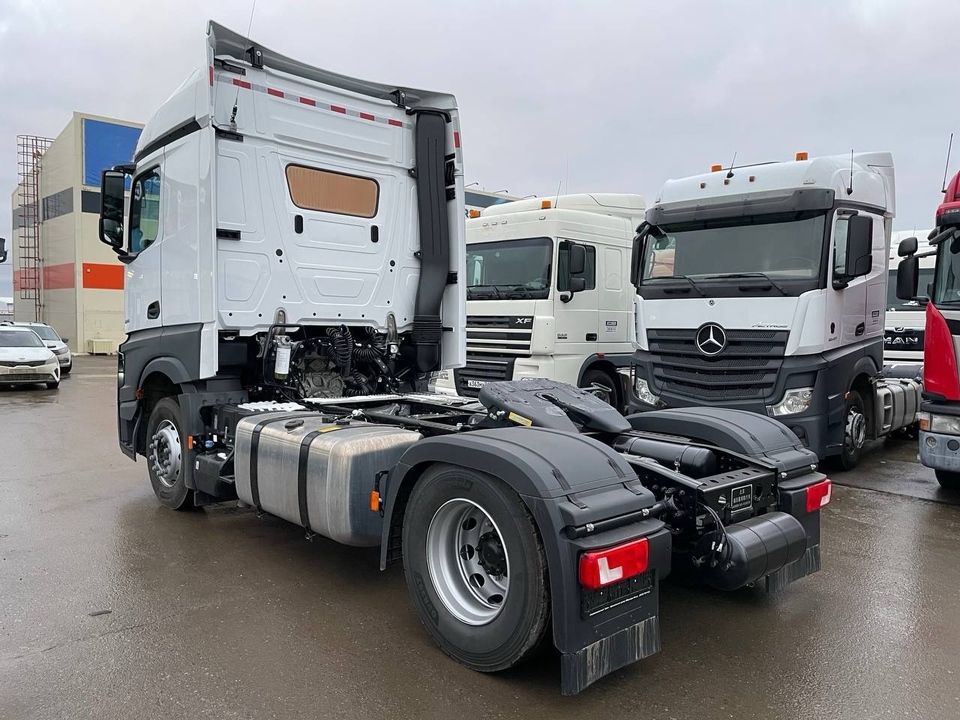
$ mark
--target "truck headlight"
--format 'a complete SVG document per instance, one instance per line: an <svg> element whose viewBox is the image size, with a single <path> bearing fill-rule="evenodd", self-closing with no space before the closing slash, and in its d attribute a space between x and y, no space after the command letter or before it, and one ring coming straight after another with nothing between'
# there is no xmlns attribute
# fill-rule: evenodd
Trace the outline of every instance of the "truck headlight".
<svg viewBox="0 0 960 720"><path fill-rule="evenodd" d="M636 377L634 380L634 391L637 398L643 403L656 407L660 399L651 390L648 383L645 378Z"/></svg>
<svg viewBox="0 0 960 720"><path fill-rule="evenodd" d="M809 409L813 395L813 388L798 388L787 390L784 394L783 399L775 405L768 407L769 414L775 417L798 414Z"/></svg>
<svg viewBox="0 0 960 720"><path fill-rule="evenodd" d="M428 392L435 392L438 381L445 381L449 380L449 370L442 370L430 373L428 380Z"/></svg>
<svg viewBox="0 0 960 720"><path fill-rule="evenodd" d="M960 417L931 414L929 420L929 431L931 432L955 435L960 435Z"/></svg>

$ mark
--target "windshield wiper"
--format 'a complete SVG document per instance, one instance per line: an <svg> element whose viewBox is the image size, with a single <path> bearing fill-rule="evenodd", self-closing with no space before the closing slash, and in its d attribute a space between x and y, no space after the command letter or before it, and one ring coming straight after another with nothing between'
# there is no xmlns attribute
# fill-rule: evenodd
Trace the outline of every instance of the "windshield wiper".
<svg viewBox="0 0 960 720"><path fill-rule="evenodd" d="M492 295L496 296L497 299L501 299L502 297L500 292L496 285L492 284L480 284L476 285L469 285L467 288L469 296L469 291L479 288L490 288L492 291Z"/></svg>
<svg viewBox="0 0 960 720"><path fill-rule="evenodd" d="M712 279L715 278L757 278L766 280L770 285L778 290L783 296L787 296L788 294L785 289L773 280L770 276L765 273L757 271L758 272L745 272L713 275L707 276Z"/></svg>
<svg viewBox="0 0 960 720"><path fill-rule="evenodd" d="M666 276L654 278L647 278L647 281L654 280L652 281L675 280L684 280L702 297L706 297L706 295L693 279L685 275L674 275L670 276Z"/></svg>
<svg viewBox="0 0 960 720"><path fill-rule="evenodd" d="M521 295L521 297L534 297L529 289L522 285L516 285L514 286L505 286L509 288L506 291L508 296L517 295Z"/></svg>

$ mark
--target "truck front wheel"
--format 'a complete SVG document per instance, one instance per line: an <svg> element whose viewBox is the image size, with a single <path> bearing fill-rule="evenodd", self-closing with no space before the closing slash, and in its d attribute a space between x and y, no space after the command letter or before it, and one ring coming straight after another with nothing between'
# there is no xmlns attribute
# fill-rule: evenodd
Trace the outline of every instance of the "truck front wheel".
<svg viewBox="0 0 960 720"><path fill-rule="evenodd" d="M858 465L862 451L866 441L867 424L863 400L859 392L852 389L848 394L846 402L846 412L844 422L843 446L840 458L840 464L844 470L852 470Z"/></svg>
<svg viewBox="0 0 960 720"><path fill-rule="evenodd" d="M935 474L938 482L944 489L954 491L960 491L960 472L956 472L940 470L936 470Z"/></svg>
<svg viewBox="0 0 960 720"><path fill-rule="evenodd" d="M185 510L192 507L191 495L186 485L184 467L186 447L182 429L181 411L178 403L172 398L162 398L154 407L149 418L147 428L147 460L149 476L154 492L162 504L174 510Z"/></svg>
<svg viewBox="0 0 960 720"><path fill-rule="evenodd" d="M591 390L601 399L615 408L620 409L620 405L619 396L616 383L610 375L602 370L594 369L590 369L582 376L580 387L587 390Z"/></svg>
<svg viewBox="0 0 960 720"><path fill-rule="evenodd" d="M496 672L517 664L535 650L546 633L550 614L546 557L532 517L518 495L494 477L465 468L448 465L436 465L426 471L413 489L405 511L402 538L405 574L414 607L425 627L444 652L468 668L483 672Z"/></svg>

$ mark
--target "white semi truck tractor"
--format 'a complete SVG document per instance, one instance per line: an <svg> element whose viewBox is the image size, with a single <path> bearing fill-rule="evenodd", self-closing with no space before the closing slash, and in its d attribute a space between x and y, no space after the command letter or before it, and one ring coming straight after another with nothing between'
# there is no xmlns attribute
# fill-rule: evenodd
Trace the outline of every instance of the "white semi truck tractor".
<svg viewBox="0 0 960 720"><path fill-rule="evenodd" d="M834 458L847 470L857 464L867 440L880 438L914 424L920 397L919 364L884 366L884 317L887 301L888 257L895 206L894 167L890 153L878 152L816 158L799 153L794 161L730 168L715 165L710 173L666 182L639 231L634 248L633 282L637 290L637 352L635 356L632 405L637 410L702 406L742 409L778 419L821 459Z"/></svg>
<svg viewBox="0 0 960 720"><path fill-rule="evenodd" d="M415 612L440 647L461 664L486 673L512 667L545 641L561 652L561 690L568 695L660 649L658 591L671 569L719 589L758 583L774 591L820 567L819 513L831 496L831 481L816 470L816 456L775 420L747 413L683 410L649 413L629 421L608 404L576 387L545 379L487 383L475 399L427 393L432 375L465 365L465 265L463 159L457 104L452 95L348 78L287 58L215 23L208 25L205 65L180 86L144 127L132 162L103 172L100 233L125 265L125 335L118 357L119 446L131 459L143 458L157 499L172 510L237 500L345 545L380 547L381 567L402 560Z"/></svg>

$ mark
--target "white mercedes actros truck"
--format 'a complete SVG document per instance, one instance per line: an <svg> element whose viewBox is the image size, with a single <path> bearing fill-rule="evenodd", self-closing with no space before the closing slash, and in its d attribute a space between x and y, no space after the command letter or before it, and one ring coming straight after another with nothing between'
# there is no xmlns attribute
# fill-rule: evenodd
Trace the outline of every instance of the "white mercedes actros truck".
<svg viewBox="0 0 960 720"><path fill-rule="evenodd" d="M451 95L358 80L294 61L211 22L204 66L169 97L144 128L132 162L103 173L100 233L125 265L125 339L118 357L118 428L120 447L132 458L144 457L154 493L162 504L174 510L236 500L343 544L380 547L381 567L402 560L413 606L426 629L449 656L480 672L500 671L523 660L543 641L561 651L561 692L568 694L660 649L658 587L671 570L724 590L760 582L771 591L820 569L819 514L831 497L831 481L817 471L817 458L778 422L749 413L691 409L624 417L589 392L547 379L487 383L475 399L425 393L432 372L464 366L466 285L463 161L456 100Z"/></svg>
<svg viewBox="0 0 960 720"><path fill-rule="evenodd" d="M865 153L810 159L800 152L794 161L728 168L715 165L710 173L667 182L648 213L636 239L632 279L637 289L637 352L634 365L633 402L637 410L709 405L747 410L779 419L822 459L836 456L844 468L856 466L866 441L914 424L920 396L919 366L883 366L884 332L891 226L895 211L894 166L890 153Z"/></svg>
<svg viewBox="0 0 960 720"><path fill-rule="evenodd" d="M543 377L586 388L620 410L624 408L628 394L629 371L633 350L634 289L629 283L631 243L645 212L645 200L639 195L593 193L521 200L489 207L474 214L466 223L466 276L467 282L466 367L440 372L436 390L475 398L486 382Z"/></svg>

